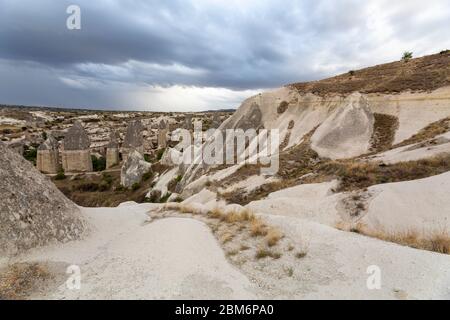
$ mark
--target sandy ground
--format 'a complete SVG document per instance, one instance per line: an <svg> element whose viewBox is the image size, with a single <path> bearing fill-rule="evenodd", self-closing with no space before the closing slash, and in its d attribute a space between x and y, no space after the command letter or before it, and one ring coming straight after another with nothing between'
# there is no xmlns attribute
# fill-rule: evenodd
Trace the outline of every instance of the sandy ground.
<svg viewBox="0 0 450 320"><path fill-rule="evenodd" d="M321 299L450 299L450 256L413 249L351 233L340 231L333 228L305 220L292 217L270 216L265 215L267 220L283 229L286 234L295 239L301 238L308 243L308 254L295 271L294 276L298 286L296 298ZM377 266L381 272L381 289L369 290L366 283L369 276L367 271L370 266Z"/></svg>
<svg viewBox="0 0 450 320"><path fill-rule="evenodd" d="M339 213L337 207L338 202L343 196L339 194L334 194L330 191L337 186L337 181L314 184L301 185L271 193L266 199L251 202L246 206L256 212L274 215L287 216L306 219L323 224L334 226L340 219Z"/></svg>
<svg viewBox="0 0 450 320"><path fill-rule="evenodd" d="M249 280L226 260L224 254L207 226L200 222L192 219L171 218L150 223L146 222L148 217L145 213L152 205L135 205L129 203L116 208L82 209L94 228L91 236L84 240L46 248L34 251L21 259L25 261L47 262L64 266L77 264L81 269L81 290L69 290L64 282L56 290L31 298L58 299L255 299Z"/></svg>
<svg viewBox="0 0 450 320"><path fill-rule="evenodd" d="M400 147L384 152L368 158L371 161L380 161L386 164L392 164L402 162L411 161L415 161L423 159L430 158L440 155L450 153L450 132L437 136L424 142Z"/></svg>
<svg viewBox="0 0 450 320"><path fill-rule="evenodd" d="M338 205L344 195L331 192L338 182L331 182L298 186L272 193L265 199L247 205L268 223L282 231L284 237L272 250L280 253L281 257L257 259L255 254L264 239L251 237L236 227L233 240L228 243L219 243L210 228L206 210L225 203L217 202L217 195L205 189L183 202L199 209L200 215L190 215L161 211L162 204L137 204L129 201L115 208L81 208L92 228L91 234L83 240L36 249L16 260L22 261L48 263L53 269L59 266L60 284L38 290L31 298L56 299L444 299L450 299L450 256L406 247L333 228L342 215ZM371 187L367 192L371 194L367 210L362 219L369 225L390 225L398 230L409 224L423 226L439 225L449 227L448 196L450 173L425 179ZM70 265L79 265L81 272L81 290L69 290L65 283L65 268ZM368 269L374 266L380 271L381 288L372 290L367 287ZM244 246L248 248L230 256L229 251ZM226 205L223 210L239 210L238 205ZM297 252L305 252L306 256L299 258Z"/></svg>
<svg viewBox="0 0 450 320"><path fill-rule="evenodd" d="M36 249L24 256L17 258L21 261L41 262L62 268L60 275L68 265L79 265L81 272L81 290L68 290L64 277L60 284L35 293L31 298L48 299L303 299L450 299L450 256L413 249L347 232L343 232L300 216L284 216L265 213L261 215L269 224L281 228L286 238L274 249L283 254L279 259L255 259L253 251L249 250L227 259L223 249L204 222L206 218L170 217L158 219L157 204L137 204L129 202L115 208L81 209L93 228L91 235L83 240ZM369 276L366 269L374 264L381 270L381 288L377 290L368 290L366 282ZM212 193L204 191L202 197L194 197L190 200L211 202ZM255 245L255 239L242 237L237 244ZM307 251L307 256L300 259L294 255L299 248ZM325 192L330 185L316 186L318 192ZM299 189L289 189L284 196L294 195ZM291 252L286 249L287 242L294 244L295 249Z"/></svg>
<svg viewBox="0 0 450 320"><path fill-rule="evenodd" d="M443 230L450 231L450 171L443 174L427 178L410 181L379 185L368 188L368 193L372 195L368 208L368 212L364 216L361 221L371 227L375 228L382 227L384 230L394 232L406 232L411 230L415 230L421 233L437 232Z"/></svg>

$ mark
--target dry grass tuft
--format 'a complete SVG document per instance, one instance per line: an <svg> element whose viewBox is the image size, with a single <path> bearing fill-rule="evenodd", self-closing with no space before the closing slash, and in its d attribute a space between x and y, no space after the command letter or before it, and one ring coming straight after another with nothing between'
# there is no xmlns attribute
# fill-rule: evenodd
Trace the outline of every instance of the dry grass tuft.
<svg viewBox="0 0 450 320"><path fill-rule="evenodd" d="M51 276L46 267L37 263L30 264L28 263L18 263L10 266L0 274L0 300L14 300L25 299L29 293L33 290L36 285L36 283L48 280Z"/></svg>
<svg viewBox="0 0 450 320"><path fill-rule="evenodd" d="M330 161L322 164L317 167L317 172L323 175L327 175L334 176L340 180L340 184L337 192L359 190L369 187L373 185L420 179L444 173L450 170L450 154L444 154L432 158L415 161L404 162L388 165L381 165L377 163L356 162L352 161Z"/></svg>
<svg viewBox="0 0 450 320"><path fill-rule="evenodd" d="M221 221L223 213L223 211L218 207L216 207L210 211L209 211L208 215L210 215L208 216L214 219L220 219Z"/></svg>
<svg viewBox="0 0 450 320"><path fill-rule="evenodd" d="M255 258L257 259L261 259L265 258L270 257L274 259L279 259L281 256L282 255L278 252L273 251L265 247L260 247L256 252Z"/></svg>
<svg viewBox="0 0 450 320"><path fill-rule="evenodd" d="M224 234L220 236L220 241L223 245L224 244L231 241L233 238L234 237L232 233L228 232L225 232Z"/></svg>
<svg viewBox="0 0 450 320"><path fill-rule="evenodd" d="M175 211L180 209L181 205L180 203L167 203L165 204L164 205L164 209L169 211L173 210Z"/></svg>
<svg viewBox="0 0 450 320"><path fill-rule="evenodd" d="M260 219L255 219L251 221L250 226L250 232L251 236L255 237L262 236L266 236L268 232L267 227L267 225Z"/></svg>
<svg viewBox="0 0 450 320"><path fill-rule="evenodd" d="M436 252L444 254L450 254L450 236L447 231L441 231L443 232L438 232L433 235L429 240L429 242L430 250Z"/></svg>
<svg viewBox="0 0 450 320"><path fill-rule="evenodd" d="M233 249L235 250L231 250L227 251L226 255L231 257L232 256L236 256L239 252L239 250Z"/></svg>
<svg viewBox="0 0 450 320"><path fill-rule="evenodd" d="M240 251L245 251L250 249L250 247L246 245L242 244L240 247Z"/></svg>
<svg viewBox="0 0 450 320"><path fill-rule="evenodd" d="M182 213L194 213L194 208L192 206L188 205L180 205L178 210Z"/></svg>
<svg viewBox="0 0 450 320"><path fill-rule="evenodd" d="M348 231L390 242L413 248L418 249L436 252L444 254L450 254L450 235L447 230L444 229L431 232L425 235L421 235L417 230L410 230L403 232L392 233L382 229L374 230L362 223L358 223L352 226L344 223L336 223L336 228L344 231Z"/></svg>
<svg viewBox="0 0 450 320"><path fill-rule="evenodd" d="M222 245L231 242L239 232L245 232L254 237L264 237L263 242L256 252L256 258L259 259L267 257L278 259L281 257L281 253L270 250L269 248L276 246L284 236L282 232L277 228L268 226L262 219L258 217L250 210L246 208L229 212L225 212L222 208L216 207L207 213L206 217L209 218L208 224ZM181 213L189 213L195 215L200 215L199 209L189 205L185 205L177 203L169 203L164 206L164 209L178 211ZM250 250L250 247L242 243L238 249L233 249L227 252L227 256L233 256L242 251ZM294 247L290 245L288 251L293 251Z"/></svg>
<svg viewBox="0 0 450 320"><path fill-rule="evenodd" d="M279 229L272 227L267 231L266 240L267 244L269 247L273 247L274 246L282 239L283 235Z"/></svg>
<svg viewBox="0 0 450 320"><path fill-rule="evenodd" d="M288 276L291 277L294 275L294 269L292 267L289 267L285 268L285 271Z"/></svg>

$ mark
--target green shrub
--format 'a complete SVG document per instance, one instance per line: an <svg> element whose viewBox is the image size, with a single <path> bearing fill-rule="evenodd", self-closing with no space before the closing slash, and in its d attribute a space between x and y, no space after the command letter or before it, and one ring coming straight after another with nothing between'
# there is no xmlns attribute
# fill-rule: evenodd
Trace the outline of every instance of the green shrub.
<svg viewBox="0 0 450 320"><path fill-rule="evenodd" d="M29 148L28 146L24 146L24 148L23 157L27 160L31 162L35 165L36 165L37 151L37 149L35 148Z"/></svg>
<svg viewBox="0 0 450 320"><path fill-rule="evenodd" d="M150 171L146 173L142 176L142 180L145 181L149 180L153 175L153 173L154 172Z"/></svg>
<svg viewBox="0 0 450 320"><path fill-rule="evenodd" d="M92 155L91 157L93 168L93 170L97 172L100 171L104 171L106 168L106 159L105 157L101 157L97 158L96 156Z"/></svg>
<svg viewBox="0 0 450 320"><path fill-rule="evenodd" d="M98 186L98 190L101 191L108 191L110 189L110 185L109 183L105 181L101 181Z"/></svg>
<svg viewBox="0 0 450 320"><path fill-rule="evenodd" d="M118 192L124 191L127 189L122 185L118 185L115 189L115 191L120 191Z"/></svg>
<svg viewBox="0 0 450 320"><path fill-rule="evenodd" d="M113 182L113 178L110 174L106 173L103 173L103 181L107 183L109 185L111 185Z"/></svg>
<svg viewBox="0 0 450 320"><path fill-rule="evenodd" d="M166 194L166 195L160 198L160 203L166 203L168 199L171 195L171 193L169 192L167 193Z"/></svg>
<svg viewBox="0 0 450 320"><path fill-rule="evenodd" d="M137 190L141 187L140 183L134 183L131 188L134 192L135 191Z"/></svg>
<svg viewBox="0 0 450 320"><path fill-rule="evenodd" d="M55 180L62 180L66 179L66 176L63 169L61 169L57 174L55 177Z"/></svg>
<svg viewBox="0 0 450 320"><path fill-rule="evenodd" d="M161 160L162 157L165 151L165 148L163 149L158 150L157 155L157 161Z"/></svg>
<svg viewBox="0 0 450 320"><path fill-rule="evenodd" d="M91 182L86 182L88 183L84 183L77 186L76 189L80 191L87 192L94 192L99 190L100 188L99 184Z"/></svg>
<svg viewBox="0 0 450 320"><path fill-rule="evenodd" d="M411 52L406 51L408 52L404 52L402 57L402 61L407 62L413 58L413 53Z"/></svg>

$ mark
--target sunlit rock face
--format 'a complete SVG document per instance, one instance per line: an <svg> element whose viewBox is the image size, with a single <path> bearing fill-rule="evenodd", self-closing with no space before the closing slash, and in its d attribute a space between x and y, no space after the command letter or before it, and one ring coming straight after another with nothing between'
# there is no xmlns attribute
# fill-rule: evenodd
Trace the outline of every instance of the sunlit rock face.
<svg viewBox="0 0 450 320"><path fill-rule="evenodd" d="M151 170L151 164L145 161L144 157L138 151L134 150L129 155L127 159L124 163L121 170L121 185L127 188L131 187L135 184L141 182L143 175Z"/></svg>

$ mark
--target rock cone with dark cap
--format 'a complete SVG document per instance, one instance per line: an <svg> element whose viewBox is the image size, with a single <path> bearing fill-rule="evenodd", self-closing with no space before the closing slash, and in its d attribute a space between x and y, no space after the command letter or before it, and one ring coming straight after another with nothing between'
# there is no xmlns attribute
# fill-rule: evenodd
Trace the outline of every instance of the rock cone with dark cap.
<svg viewBox="0 0 450 320"><path fill-rule="evenodd" d="M64 150L84 150L89 149L90 145L90 140L88 135L81 123L82 122L76 121L72 127L68 129L67 133L64 140Z"/></svg>
<svg viewBox="0 0 450 320"><path fill-rule="evenodd" d="M69 172L89 172L93 171L93 169L90 151L90 140L88 135L81 123L82 122L77 121L68 131L64 139L64 150L62 153L62 164L64 171Z"/></svg>
<svg viewBox="0 0 450 320"><path fill-rule="evenodd" d="M118 147L119 147L118 141L117 134L115 131L111 131L110 134L110 140L107 146L106 155L106 168L110 168L116 165L120 162L119 155L119 151Z"/></svg>
<svg viewBox="0 0 450 320"><path fill-rule="evenodd" d="M132 148L137 149L143 145L143 134L142 136L143 126L141 122L142 121L137 120L133 121L128 125L126 134L124 139L123 146L123 147L128 148Z"/></svg>
<svg viewBox="0 0 450 320"><path fill-rule="evenodd" d="M25 159L8 148L0 142L0 178L2 182L0 186L0 256L10 256L35 247L42 246L55 241L66 242L80 238L87 227L81 217L79 208L62 194L47 178L40 173Z"/></svg>
<svg viewBox="0 0 450 320"><path fill-rule="evenodd" d="M58 151L59 146L57 140L50 134L47 140L38 147L37 153L36 166L38 170L44 173L49 173L53 174L58 172L60 168L59 161L59 149Z"/></svg>

